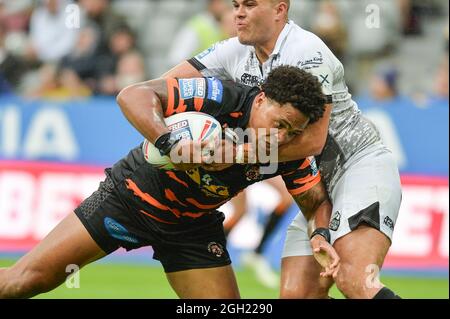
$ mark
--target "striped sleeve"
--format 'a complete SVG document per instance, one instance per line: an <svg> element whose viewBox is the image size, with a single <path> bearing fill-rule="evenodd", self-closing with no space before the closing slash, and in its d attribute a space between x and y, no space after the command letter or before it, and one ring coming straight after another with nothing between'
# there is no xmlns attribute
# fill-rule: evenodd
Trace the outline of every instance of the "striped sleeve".
<svg viewBox="0 0 450 319"><path fill-rule="evenodd" d="M298 195L307 191L313 187L321 181L321 176L316 164L315 157L309 157L301 162L300 166L294 170L283 174L282 177L289 192L292 196Z"/></svg>

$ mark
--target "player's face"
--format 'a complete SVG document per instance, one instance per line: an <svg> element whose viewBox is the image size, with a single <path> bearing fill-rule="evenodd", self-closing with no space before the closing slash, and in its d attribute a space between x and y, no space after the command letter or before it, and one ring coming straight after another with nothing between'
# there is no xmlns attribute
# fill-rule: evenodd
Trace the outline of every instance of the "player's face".
<svg viewBox="0 0 450 319"><path fill-rule="evenodd" d="M292 141L297 136L303 132L309 123L309 118L295 108L290 104L286 104L282 105L266 97L264 93L260 93L256 98L253 104L249 124L250 127L254 129L265 129L264 135L259 135L260 140L263 136L266 143L268 143L271 135L275 135L279 146L284 145ZM259 144L262 141L258 141Z"/></svg>
<svg viewBox="0 0 450 319"><path fill-rule="evenodd" d="M275 1L269 0L233 0L233 8L234 16L238 39L242 44L249 45L262 45L276 37L277 37L276 28L276 22L279 17L277 14L277 8L279 4Z"/></svg>

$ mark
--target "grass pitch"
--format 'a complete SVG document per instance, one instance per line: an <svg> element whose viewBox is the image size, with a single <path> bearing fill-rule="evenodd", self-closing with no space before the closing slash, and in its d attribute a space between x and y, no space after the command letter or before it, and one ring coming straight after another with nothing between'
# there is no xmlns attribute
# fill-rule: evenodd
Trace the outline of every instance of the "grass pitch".
<svg viewBox="0 0 450 319"><path fill-rule="evenodd" d="M100 263L93 263L80 271L80 288L74 288L70 289L64 284L53 291L39 296L37 298L67 299L88 298L96 298L101 299L110 298L139 299L143 298L164 299L177 298L167 281L162 267L142 264ZM438 298L449 299L449 278L405 277L382 276L382 281L394 291L404 298ZM251 271L243 269L237 269L236 274L242 298L255 299L263 298L268 299L278 298L278 289L267 289L259 283ZM13 264L14 260L10 259L0 259L0 268ZM334 286L331 293L334 298L343 298Z"/></svg>

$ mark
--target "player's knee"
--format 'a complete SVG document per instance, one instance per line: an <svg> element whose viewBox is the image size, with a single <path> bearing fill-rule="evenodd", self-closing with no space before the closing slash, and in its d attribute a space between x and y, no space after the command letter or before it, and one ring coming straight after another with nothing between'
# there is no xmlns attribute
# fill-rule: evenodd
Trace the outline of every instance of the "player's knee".
<svg viewBox="0 0 450 319"><path fill-rule="evenodd" d="M29 268L19 269L13 267L6 269L7 275L7 282L5 286L5 290L2 294L8 298L27 298L49 290L50 289L49 285L51 281L42 270Z"/></svg>
<svg viewBox="0 0 450 319"><path fill-rule="evenodd" d="M321 283L313 282L315 283L306 283L302 285L294 286L290 286L286 285L281 287L280 294L281 299L328 299L329 286Z"/></svg>
<svg viewBox="0 0 450 319"><path fill-rule="evenodd" d="M360 299L365 298L365 290L366 279L362 272L358 271L348 264L341 264L337 277L335 281L337 287L340 291L346 298L355 299Z"/></svg>

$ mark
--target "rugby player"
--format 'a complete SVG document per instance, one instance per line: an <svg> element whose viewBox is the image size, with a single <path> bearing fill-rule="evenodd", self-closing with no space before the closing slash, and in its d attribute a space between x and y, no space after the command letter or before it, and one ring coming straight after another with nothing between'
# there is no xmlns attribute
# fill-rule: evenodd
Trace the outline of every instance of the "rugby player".
<svg viewBox="0 0 450 319"><path fill-rule="evenodd" d="M333 208L333 212L328 232L324 236L329 237L341 259L341 266L335 282L339 290L348 298L399 298L394 292L381 284L369 269L380 269L391 244L392 236L401 201L401 187L398 169L393 155L382 143L379 133L373 124L362 115L349 93L345 82L343 65L317 36L301 28L288 18L290 0L233 0L235 22L238 36L216 44L207 50L175 67L163 76L182 77L214 76L239 82L249 86L256 86L264 80L272 69L280 65L290 65L297 66L317 76L328 99L324 116L306 129L287 146L280 146L278 158L284 162L316 155ZM327 298L333 279L319 277L321 269L312 256L306 219L299 213L288 229L282 261L281 298Z"/></svg>
<svg viewBox="0 0 450 319"><path fill-rule="evenodd" d="M275 173L265 174L261 164L228 164L219 170L207 170L198 163L177 163L177 167L189 170L159 170L145 161L141 145L134 149L124 158L105 171L106 177L97 190L61 222L40 244L9 268L0 269L0 297L29 297L54 289L66 279L66 267L73 264L82 267L122 247L128 250L150 245L154 248L154 259L161 261L169 282L180 298L239 298L239 293L226 245L223 225L224 215L216 209L251 184L280 174L307 219L313 220L319 229L327 226L331 213L331 207L317 167L311 159L306 159L279 163ZM319 83L315 77L295 67L286 66L274 70L260 89L210 78L182 79L160 79L134 85L123 90L118 96L117 100L125 116L138 131L164 154L180 151L184 146L199 143L191 140L176 141L165 125L164 118L180 112L199 111L213 115L225 128L278 128L278 145L286 145L310 123L314 123L323 115L325 100ZM339 265L339 258L332 247L321 234L312 237L311 244L325 267L324 276L335 275Z"/></svg>

